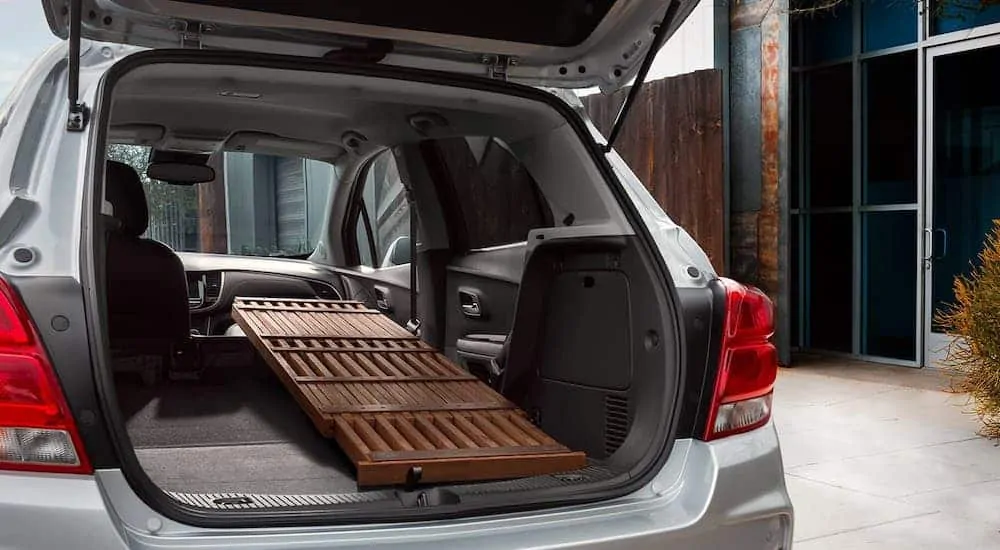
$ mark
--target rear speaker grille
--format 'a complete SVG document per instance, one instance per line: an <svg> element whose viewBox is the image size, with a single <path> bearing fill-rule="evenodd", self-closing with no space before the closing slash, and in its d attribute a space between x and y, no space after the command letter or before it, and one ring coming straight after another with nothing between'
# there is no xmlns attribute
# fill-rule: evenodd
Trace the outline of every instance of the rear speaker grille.
<svg viewBox="0 0 1000 550"><path fill-rule="evenodd" d="M605 425L604 430L605 438L605 452L607 457L613 455L624 442L630 428L630 423L628 409L628 401L626 397L610 396L605 396Z"/></svg>

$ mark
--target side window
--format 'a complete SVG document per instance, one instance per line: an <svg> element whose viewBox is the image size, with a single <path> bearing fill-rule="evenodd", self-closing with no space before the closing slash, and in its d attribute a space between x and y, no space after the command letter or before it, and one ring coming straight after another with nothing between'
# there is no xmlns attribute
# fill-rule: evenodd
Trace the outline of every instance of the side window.
<svg viewBox="0 0 1000 550"><path fill-rule="evenodd" d="M358 214L355 223L355 232L360 260L363 265L379 268L406 264L410 263L410 213L405 190L400 177L394 157L390 151L385 151L373 159L366 168L362 189L359 196Z"/></svg>
<svg viewBox="0 0 1000 550"><path fill-rule="evenodd" d="M436 142L462 212L469 248L482 248L525 241L530 230L553 225L551 212L532 177L504 142L494 137L466 137L443 139Z"/></svg>
<svg viewBox="0 0 1000 550"><path fill-rule="evenodd" d="M244 152L227 152L215 156L210 162L217 174L214 181L189 186L169 184L148 178L147 172L151 152L150 147L110 143L106 158L130 165L139 175L146 197L149 214L148 228L143 237L161 242L176 251L255 256L305 258L314 251L326 230L329 197L339 181L337 169L329 163L311 159Z"/></svg>

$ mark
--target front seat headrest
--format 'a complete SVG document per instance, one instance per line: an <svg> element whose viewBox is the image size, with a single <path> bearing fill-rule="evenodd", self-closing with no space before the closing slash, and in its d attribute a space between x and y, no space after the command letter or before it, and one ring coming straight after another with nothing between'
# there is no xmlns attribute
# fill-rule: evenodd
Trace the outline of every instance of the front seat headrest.
<svg viewBox="0 0 1000 550"><path fill-rule="evenodd" d="M113 217L121 223L119 231L132 236L140 236L146 231L148 224L148 209L145 193L137 172L127 164L110 160L106 162L105 187L106 200L113 206Z"/></svg>

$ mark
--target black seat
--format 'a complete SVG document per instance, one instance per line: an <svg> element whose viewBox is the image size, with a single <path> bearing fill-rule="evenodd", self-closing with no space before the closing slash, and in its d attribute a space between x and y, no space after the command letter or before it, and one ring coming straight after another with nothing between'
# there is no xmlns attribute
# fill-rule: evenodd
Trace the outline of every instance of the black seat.
<svg viewBox="0 0 1000 550"><path fill-rule="evenodd" d="M138 174L128 165L113 161L106 161L106 199L112 205L116 228L109 232L106 261L109 338L113 352L128 354L153 354L167 356L183 349L190 337L190 323L186 276L183 264L170 248L161 243L140 237L147 229L149 217L145 194Z"/></svg>

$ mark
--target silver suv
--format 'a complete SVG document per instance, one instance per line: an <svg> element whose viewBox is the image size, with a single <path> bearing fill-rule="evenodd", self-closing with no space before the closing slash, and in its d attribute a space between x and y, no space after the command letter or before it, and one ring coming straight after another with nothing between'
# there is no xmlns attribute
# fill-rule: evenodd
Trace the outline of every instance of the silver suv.
<svg viewBox="0 0 1000 550"><path fill-rule="evenodd" d="M770 404L776 370L772 304L760 291L717 276L703 250L667 217L611 147L635 93L606 140L586 118L572 88L640 86L653 54L695 6L691 0L575 0L513 3L482 12L451 2L281 2L260 0L42 0L52 32L67 40L38 59L0 110L0 213L0 544L6 548L361 548L791 548L792 516ZM415 467L400 484L361 485L351 457L319 433L232 317L236 298L360 301L404 327L522 409L526 422L587 459L582 469L510 478L467 465L454 481L421 478ZM498 446L482 434L475 442L437 433L446 448ZM303 384L323 377L323 366L292 364Z"/></svg>

